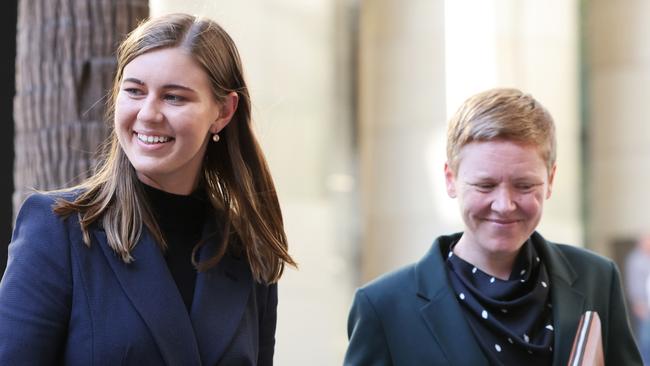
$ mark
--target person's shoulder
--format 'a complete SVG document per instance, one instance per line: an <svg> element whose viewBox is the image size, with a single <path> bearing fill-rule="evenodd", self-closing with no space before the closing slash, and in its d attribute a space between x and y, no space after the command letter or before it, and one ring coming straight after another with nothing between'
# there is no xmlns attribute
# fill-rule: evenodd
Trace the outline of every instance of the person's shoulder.
<svg viewBox="0 0 650 366"><path fill-rule="evenodd" d="M70 240L71 223L79 224L75 214L72 221L56 213L54 207L60 198L74 198L77 194L69 192L34 192L24 200L16 219L9 249L10 257L19 263L42 263L43 258L47 258L52 263L57 263L62 267L67 260L67 255L60 255L68 252Z"/></svg>
<svg viewBox="0 0 650 366"><path fill-rule="evenodd" d="M614 262L611 259L586 248L573 245L558 243L549 243L549 245L554 246L571 262L585 262L589 264L612 265L610 264Z"/></svg>
<svg viewBox="0 0 650 366"><path fill-rule="evenodd" d="M62 200L69 201L73 201L80 194L80 190L69 190L67 191L43 192L32 192L22 203L16 219L15 227L17 231L22 227L31 227L38 224L43 225L51 225L62 222L66 219L60 216L54 212L54 208L57 203Z"/></svg>
<svg viewBox="0 0 650 366"><path fill-rule="evenodd" d="M415 274L415 262L397 269L381 275L359 288L358 291L364 293L373 302L380 302L389 301L394 298L397 299L401 298L408 293L415 292L416 281Z"/></svg>
<svg viewBox="0 0 650 366"><path fill-rule="evenodd" d="M617 271L617 267L613 260L586 248L566 244L547 242L550 254L555 256L555 263L567 263L577 273L582 275L598 277L612 272ZM556 259L561 258L561 260Z"/></svg>
<svg viewBox="0 0 650 366"><path fill-rule="evenodd" d="M21 205L21 206L17 220L17 222L23 221L20 219L34 218L34 216L46 216L52 213L52 206L57 202L57 198L55 194L44 192L34 192L27 196Z"/></svg>
<svg viewBox="0 0 650 366"><path fill-rule="evenodd" d="M372 300L391 301L402 301L406 297L417 294L423 287L427 288L430 285L437 286L444 273L441 252L442 248L448 248L451 243L456 242L462 233L457 233L451 235L441 236L437 238L422 258L415 262L403 266L399 268L381 275L358 289L365 294Z"/></svg>
<svg viewBox="0 0 650 366"><path fill-rule="evenodd" d="M72 201L76 199L83 191L80 189L68 189L70 190L47 191L35 191L27 195L21 206L30 205L38 206L47 205L47 204L51 205L55 203L60 200Z"/></svg>
<svg viewBox="0 0 650 366"><path fill-rule="evenodd" d="M41 192L34 192L28 195L21 205L20 211L39 212L43 212L52 211L52 207L60 200L73 201L80 194L80 190L71 190L67 191Z"/></svg>

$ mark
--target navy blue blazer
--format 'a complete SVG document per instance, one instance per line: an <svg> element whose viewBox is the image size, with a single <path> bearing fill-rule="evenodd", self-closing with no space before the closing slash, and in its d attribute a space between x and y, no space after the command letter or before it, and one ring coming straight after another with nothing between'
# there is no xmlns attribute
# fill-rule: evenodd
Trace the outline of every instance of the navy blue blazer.
<svg viewBox="0 0 650 366"><path fill-rule="evenodd" d="M447 252L449 244L458 240L460 234L439 237L429 251L419 262L383 276L356 291L348 322L349 346L344 360L344 365L450 365L487 366L488 362L476 340L447 278L442 251ZM554 340L553 365L563 365L567 364L580 316L587 310L596 310L601 318L604 354L606 365L643 365L630 329L618 271L612 261L583 249L548 242L535 232L531 238L550 275L555 336Z"/></svg>
<svg viewBox="0 0 650 366"><path fill-rule="evenodd" d="M62 219L51 210L55 197L36 193L28 198L20 210L10 246L7 268L0 285L0 365L183 365L272 365L275 338L277 287L262 285L254 281L247 262L227 255L215 268L197 275L192 307L188 312L167 266L162 252L146 229L133 252L134 262L126 265L107 244L106 234L100 227L91 231L92 245L88 248L83 242L77 216ZM209 242L200 249L199 258L205 258L212 253L218 244L216 240Z"/></svg>

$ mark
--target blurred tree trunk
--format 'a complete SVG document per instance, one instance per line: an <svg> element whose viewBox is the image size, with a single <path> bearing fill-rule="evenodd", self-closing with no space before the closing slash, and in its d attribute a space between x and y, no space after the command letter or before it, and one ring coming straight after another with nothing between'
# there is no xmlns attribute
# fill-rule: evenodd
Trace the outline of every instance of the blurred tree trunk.
<svg viewBox="0 0 650 366"><path fill-rule="evenodd" d="M0 48L3 52L0 58L0 80L5 80L0 86L0 117L3 124L2 134L0 134L0 170L8 173L13 171L14 155L13 141L14 137L13 108L13 100L15 93L16 26L17 22L17 0L4 3L3 10L0 14L0 32L3 36L0 40ZM4 272L7 259L7 244L11 237L13 212L12 205L13 181L9 179L0 180L0 277Z"/></svg>
<svg viewBox="0 0 650 366"><path fill-rule="evenodd" d="M115 49L124 36L137 25L139 21L147 17L149 12L148 0L20 0L18 12L16 68L16 92L14 103L15 137L14 192L13 196L14 216L23 200L34 188L44 190L61 188L78 183L87 177L96 162L96 151L108 135L109 124L104 121L105 97L110 89L116 64Z"/></svg>

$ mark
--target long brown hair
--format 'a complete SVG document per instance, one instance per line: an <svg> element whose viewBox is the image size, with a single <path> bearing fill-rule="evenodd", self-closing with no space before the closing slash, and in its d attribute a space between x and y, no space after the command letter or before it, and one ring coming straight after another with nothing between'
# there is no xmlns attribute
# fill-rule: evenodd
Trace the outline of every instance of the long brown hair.
<svg viewBox="0 0 650 366"><path fill-rule="evenodd" d="M222 130L220 143L208 143L200 184L204 187L213 206L224 213L222 244L214 257L195 264L198 270L204 271L216 265L226 253L236 245L244 254L257 281L267 283L277 282L286 264L296 266L288 251L281 212L273 182L266 162L251 126L251 109L249 92L244 80L240 58L233 41L223 29L213 21L184 14L170 14L142 22L123 42L117 50L117 70L108 106L108 121L114 121L114 108L125 66L135 58L149 51L167 48L181 48L193 57L208 75L215 98L220 102L231 92L237 92L239 99L238 106L230 123ZM100 222L107 234L108 245L127 263L133 261L131 254L142 233L143 225L150 231L163 250L166 246L163 236L144 197L144 192L134 169L119 144L114 129L104 149L104 159L93 176L71 190L79 190L80 194L72 201L59 198L53 210L62 217L78 213L85 244L89 246L91 242L89 227L96 222Z"/></svg>

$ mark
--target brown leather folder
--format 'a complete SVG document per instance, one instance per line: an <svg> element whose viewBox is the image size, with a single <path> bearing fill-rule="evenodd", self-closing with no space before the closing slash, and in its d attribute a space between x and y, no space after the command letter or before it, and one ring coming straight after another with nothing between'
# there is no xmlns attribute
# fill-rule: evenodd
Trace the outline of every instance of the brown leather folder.
<svg viewBox="0 0 650 366"><path fill-rule="evenodd" d="M572 348L568 364L570 366L604 366L604 360L602 344L601 325L600 319L597 312L593 311L586 311L581 317Z"/></svg>

